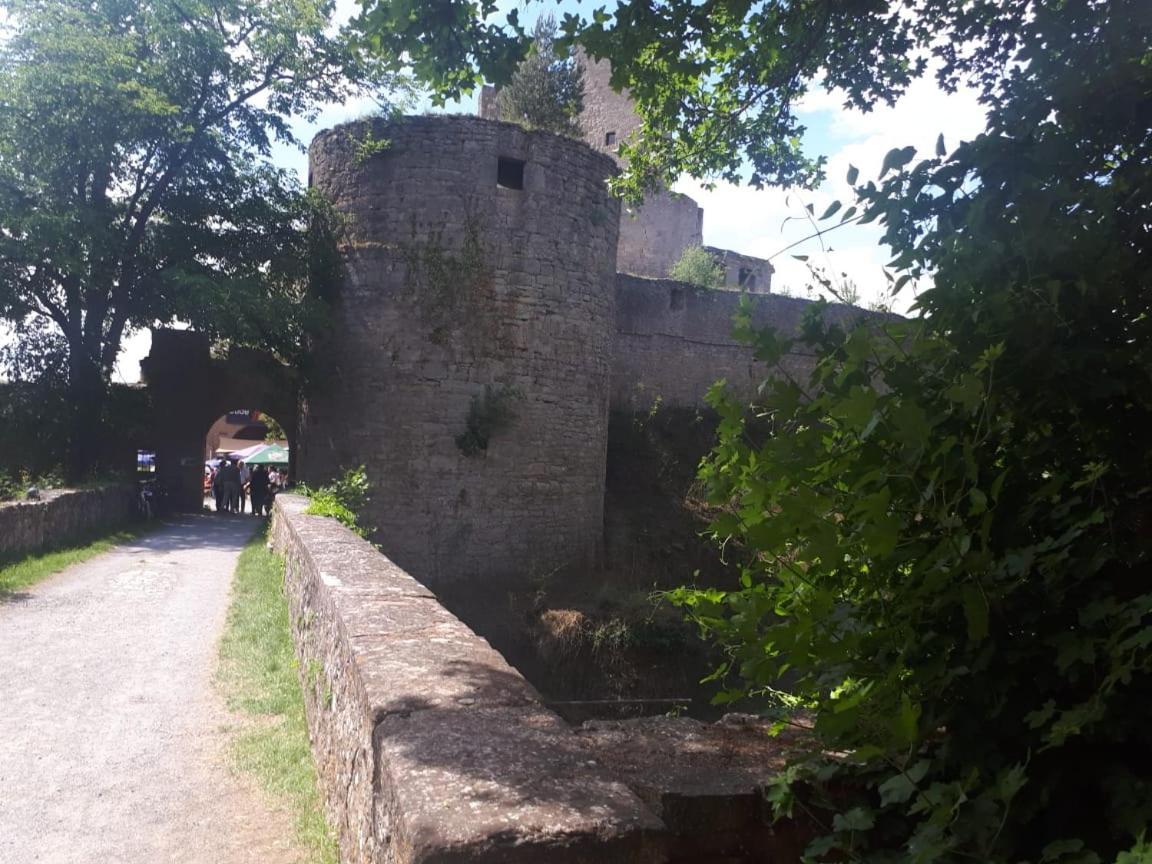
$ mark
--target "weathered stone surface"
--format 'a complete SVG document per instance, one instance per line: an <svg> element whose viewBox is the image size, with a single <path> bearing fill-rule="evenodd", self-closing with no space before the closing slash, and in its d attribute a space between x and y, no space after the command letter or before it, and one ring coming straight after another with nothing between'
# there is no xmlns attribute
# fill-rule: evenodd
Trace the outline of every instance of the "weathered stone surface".
<svg viewBox="0 0 1152 864"><path fill-rule="evenodd" d="M617 252L617 268L619 272L654 278L665 278L689 247L702 245L704 211L691 197L679 193L660 191L649 194L641 205L624 208L621 216L620 235Z"/></svg>
<svg viewBox="0 0 1152 864"><path fill-rule="evenodd" d="M364 464L375 488L366 513L389 557L433 587L454 580L582 568L595 562L601 542L608 398L619 204L605 188L614 162L575 140L470 117L436 116L343 126L318 135L310 150L311 181L347 217L334 287L332 338L316 348L315 387L306 395L300 462L304 479L323 483L345 466ZM491 425L486 447L467 452L461 442L489 387L506 413ZM500 160L513 160L522 168L522 189L500 185ZM390 146L367 159L357 154L361 142L385 139Z"/></svg>
<svg viewBox="0 0 1152 864"><path fill-rule="evenodd" d="M297 373L268 352L232 346L226 357L212 357L209 335L190 330L153 329L150 354L141 363L141 372L150 389L154 413L153 446L156 452L157 480L167 489L169 506L189 512L200 512L203 506L204 455L205 437L215 421L227 412L244 407L258 408L284 424L294 464L296 459ZM292 464L293 477L298 468Z"/></svg>
<svg viewBox="0 0 1152 864"><path fill-rule="evenodd" d="M330 519L303 514L307 501L291 494L276 499L272 536L286 560L286 584L314 754L331 821L339 836L342 861L351 864L408 864L442 862L582 864L621 862L656 864L666 859L662 822L625 786L584 750L575 733L541 704L535 690L491 646L443 609L433 595L367 543Z"/></svg>
<svg viewBox="0 0 1152 864"><path fill-rule="evenodd" d="M768 260L747 255L716 247L706 246L705 250L712 254L715 260L724 270L724 288L742 290L752 294L768 294L771 289L771 279L774 269Z"/></svg>
<svg viewBox="0 0 1152 864"><path fill-rule="evenodd" d="M786 733L774 738L767 735L768 723L748 716L732 715L710 725L688 718L656 717L622 721L588 721L578 735L600 762L610 766L661 818L672 835L672 862L743 864L788 864L798 861L810 835L791 821L773 823L763 790L804 740L802 735Z"/></svg>
<svg viewBox="0 0 1152 864"><path fill-rule="evenodd" d="M569 864L600 862L663 862L666 852L658 836L663 826L623 784L613 778L584 750L564 722L537 704L502 708L479 707L480 703L386 718L375 730L380 765L377 823L398 825L388 861L485 861Z"/></svg>
<svg viewBox="0 0 1152 864"><path fill-rule="evenodd" d="M134 514L135 490L131 485L111 485L100 489L44 491L40 500L0 503L0 555L19 554L68 543L94 533L112 530L127 522Z"/></svg>
<svg viewBox="0 0 1152 864"><path fill-rule="evenodd" d="M737 395L749 398L771 370L754 360L751 348L732 338L733 320L742 296L734 291L707 290L673 280L639 278L621 273L617 276L616 329L613 348L611 410L646 412L658 399L665 405L704 406L704 395L713 383L723 378ZM751 296L753 320L758 326L772 325L788 336L796 331L811 301L769 294ZM806 381L814 365L810 356L794 352L784 357L780 366L797 381ZM826 320L843 323L871 313L855 307L834 304L827 309Z"/></svg>

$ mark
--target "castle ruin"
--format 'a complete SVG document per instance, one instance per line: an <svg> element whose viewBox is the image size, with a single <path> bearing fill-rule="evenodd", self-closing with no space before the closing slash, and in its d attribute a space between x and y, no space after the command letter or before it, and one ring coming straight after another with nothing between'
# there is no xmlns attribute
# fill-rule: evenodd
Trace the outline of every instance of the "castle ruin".
<svg viewBox="0 0 1152 864"><path fill-rule="evenodd" d="M622 207L616 265L619 272L649 278L666 278L687 248L703 246L704 210L689 196L667 190L650 192L641 205ZM607 61L595 61L580 51L577 56L583 69L584 100L579 122L588 146L612 157L617 165L623 165L619 146L639 132L641 121L631 97L610 87L611 67ZM724 288L752 293L769 293L773 270L770 261L715 247L705 247L724 271ZM480 93L479 114L486 119L499 120L495 87L485 86Z"/></svg>

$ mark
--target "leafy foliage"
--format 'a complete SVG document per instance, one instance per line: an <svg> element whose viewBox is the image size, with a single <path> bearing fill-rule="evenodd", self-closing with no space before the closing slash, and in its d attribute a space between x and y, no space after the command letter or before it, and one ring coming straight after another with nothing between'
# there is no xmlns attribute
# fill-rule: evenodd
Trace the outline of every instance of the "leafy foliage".
<svg viewBox="0 0 1152 864"><path fill-rule="evenodd" d="M465 431L455 439L458 447L466 456L476 456L486 451L493 436L507 427L515 416L515 412L511 404L511 400L522 398L522 394L515 388L486 385L483 394L473 397L467 414Z"/></svg>
<svg viewBox="0 0 1152 864"><path fill-rule="evenodd" d="M299 346L299 322L310 315L303 292L307 271L307 224L313 209L294 180L267 160L274 143L295 143L287 121L293 115L313 116L320 105L364 91L380 92L396 83L376 59L363 56L344 33L332 33L329 0L309 0L288 4L95 0L5 0L0 7L7 15L0 44L0 315L20 325L31 319L48 322L65 343L77 471L85 466L84 437L97 423L105 385L126 331L178 318L214 335L290 352Z"/></svg>
<svg viewBox="0 0 1152 864"><path fill-rule="evenodd" d="M500 119L519 124L529 129L538 129L580 139L583 134L578 118L583 109L583 69L571 51L559 51L555 43L557 28L555 19L547 14L539 19L534 27L532 51L518 66L509 83L498 92L496 103Z"/></svg>
<svg viewBox="0 0 1152 864"><path fill-rule="evenodd" d="M368 537L372 530L359 524L360 513L369 499L370 484L363 465L353 469L347 469L342 476L329 483L312 490L305 486L300 490L311 499L305 513L334 518L363 537Z"/></svg>
<svg viewBox="0 0 1152 864"><path fill-rule="evenodd" d="M725 272L722 266L718 264L713 255L700 246L693 246L685 249L682 255L669 271L670 278L708 289L716 289L724 286Z"/></svg>
<svg viewBox="0 0 1152 864"><path fill-rule="evenodd" d="M872 320L844 329L810 318L800 335L754 329L744 314L737 328L768 364L799 346L817 360L811 381L790 378L783 366L755 402L756 422L718 387L710 396L723 417L718 447L702 469L714 503L727 511L712 526L717 539L740 551L741 585L733 591L679 591L675 597L728 652L723 699L757 697L785 714L805 708L827 756L796 763L771 794L778 813L806 811L824 830L808 851L811 861L832 854L860 861L1090 862L1147 860L1146 828L1152 823L1152 746L1140 718L1152 692L1152 462L1143 438L1152 418L1152 290L1148 270L1152 166L1152 19L1146 7L1122 3L1027 4L1035 13L1020 36L1019 67L1003 75L984 69L991 124L978 139L918 161L912 148L895 148L884 160L881 183L856 186L863 221L880 221L895 255L894 293L922 274L934 276L911 321Z"/></svg>

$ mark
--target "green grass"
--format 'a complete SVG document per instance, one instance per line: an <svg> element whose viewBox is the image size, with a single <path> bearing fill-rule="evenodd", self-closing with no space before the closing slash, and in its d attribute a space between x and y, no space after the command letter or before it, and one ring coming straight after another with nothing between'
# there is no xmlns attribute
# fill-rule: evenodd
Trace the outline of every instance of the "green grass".
<svg viewBox="0 0 1152 864"><path fill-rule="evenodd" d="M117 545L134 539L155 528L158 523L142 523L111 533L92 536L80 541L57 548L16 557L0 557L0 597L30 586L70 566L87 560L112 548Z"/></svg>
<svg viewBox="0 0 1152 864"><path fill-rule="evenodd" d="M231 753L239 769L254 776L263 789L292 815L299 843L315 864L337 864L337 846L323 815L308 736L302 691L292 644L288 606L283 590L283 561L267 549L265 533L260 533L247 545L240 557L234 578L232 603L221 645L221 661L218 678L230 709L251 720L235 733Z"/></svg>

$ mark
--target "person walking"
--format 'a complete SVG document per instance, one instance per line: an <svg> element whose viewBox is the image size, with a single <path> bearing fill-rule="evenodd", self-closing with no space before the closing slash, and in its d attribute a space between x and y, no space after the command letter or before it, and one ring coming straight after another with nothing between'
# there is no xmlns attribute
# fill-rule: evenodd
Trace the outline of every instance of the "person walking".
<svg viewBox="0 0 1152 864"><path fill-rule="evenodd" d="M239 504L239 513L243 514L245 510L245 506L251 474L251 468L241 459L237 465L240 477Z"/></svg>
<svg viewBox="0 0 1152 864"><path fill-rule="evenodd" d="M223 478L221 475L221 464L212 469L212 475L211 486L215 503L215 511L218 513L223 512L225 497L223 482Z"/></svg>
<svg viewBox="0 0 1152 864"><path fill-rule="evenodd" d="M249 482L252 511L253 515L261 516L268 505L269 475L264 465L258 465L251 471Z"/></svg>
<svg viewBox="0 0 1152 864"><path fill-rule="evenodd" d="M238 512L240 495L240 473L236 463L229 459L219 470L219 475L223 476L224 504L224 511L232 513Z"/></svg>

